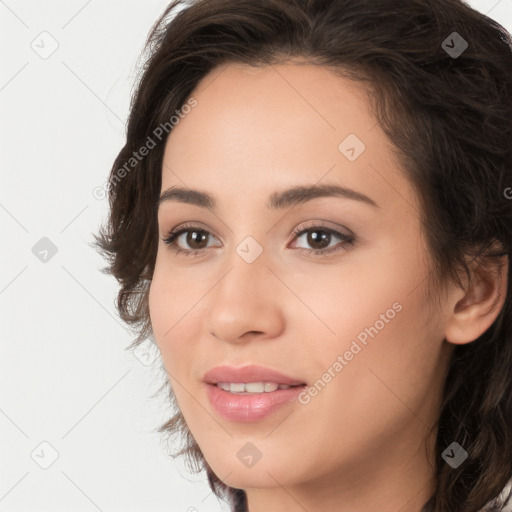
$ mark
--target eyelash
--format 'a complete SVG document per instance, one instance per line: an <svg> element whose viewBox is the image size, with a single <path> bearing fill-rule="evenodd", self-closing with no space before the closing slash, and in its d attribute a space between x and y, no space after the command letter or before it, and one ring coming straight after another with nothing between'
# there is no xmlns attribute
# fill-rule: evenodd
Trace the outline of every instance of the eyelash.
<svg viewBox="0 0 512 512"><path fill-rule="evenodd" d="M333 235L341 240L341 243L328 249L309 249L299 248L299 250L306 251L307 255L324 256L338 251L345 247L350 247L354 245L356 238L352 235L346 235L327 227L319 225L311 225L300 229L296 227L293 231L294 239L310 231L321 231ZM212 234L196 225L185 224L176 229L169 232L167 238L161 240L166 244L177 254L182 253L187 257L197 256L208 251L208 248L196 250L189 250L176 247L175 240L182 234L191 231L195 231L203 233Z"/></svg>

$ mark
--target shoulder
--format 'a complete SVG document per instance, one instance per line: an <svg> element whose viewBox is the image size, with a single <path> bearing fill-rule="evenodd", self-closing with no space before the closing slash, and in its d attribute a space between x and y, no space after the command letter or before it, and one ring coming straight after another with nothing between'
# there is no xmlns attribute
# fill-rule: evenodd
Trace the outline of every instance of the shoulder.
<svg viewBox="0 0 512 512"><path fill-rule="evenodd" d="M512 512L512 477L506 485L500 494L480 510L480 512Z"/></svg>

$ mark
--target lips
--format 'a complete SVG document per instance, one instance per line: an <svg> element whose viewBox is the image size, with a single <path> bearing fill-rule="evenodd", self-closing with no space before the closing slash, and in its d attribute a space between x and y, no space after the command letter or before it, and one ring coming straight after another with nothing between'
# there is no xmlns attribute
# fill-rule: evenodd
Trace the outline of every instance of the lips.
<svg viewBox="0 0 512 512"><path fill-rule="evenodd" d="M220 382L226 383L249 383L260 382L275 383L280 385L297 386L307 384L302 380L286 375L273 369L257 365L249 365L238 367L224 365L215 367L208 371L203 377L203 381L209 384L216 384Z"/></svg>
<svg viewBox="0 0 512 512"><path fill-rule="evenodd" d="M303 392L304 386L293 386L286 389L269 392L250 394L235 394L228 392L213 384L205 384L206 394L213 412L222 418L231 422L242 423L258 422L277 414L282 408L299 407L297 399L299 395ZM276 420L283 417L281 416L276 416Z"/></svg>

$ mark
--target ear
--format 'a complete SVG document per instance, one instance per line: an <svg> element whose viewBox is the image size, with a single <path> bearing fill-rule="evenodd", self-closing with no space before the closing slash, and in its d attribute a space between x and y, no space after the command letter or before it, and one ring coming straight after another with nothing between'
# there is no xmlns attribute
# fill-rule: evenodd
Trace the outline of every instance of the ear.
<svg viewBox="0 0 512 512"><path fill-rule="evenodd" d="M462 290L454 284L449 297L449 314L445 326L445 341L458 345L470 343L483 334L493 323L502 309L506 299L509 264L508 255L498 258L488 258L484 267L481 263L470 267L471 275L471 283L466 283L467 293Z"/></svg>

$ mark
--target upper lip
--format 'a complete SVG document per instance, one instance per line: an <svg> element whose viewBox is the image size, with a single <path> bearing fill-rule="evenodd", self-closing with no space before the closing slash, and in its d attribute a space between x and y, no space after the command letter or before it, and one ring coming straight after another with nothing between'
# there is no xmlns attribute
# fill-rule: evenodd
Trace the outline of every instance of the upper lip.
<svg viewBox="0 0 512 512"><path fill-rule="evenodd" d="M212 368L203 376L203 381L210 384L217 384L218 382L233 383L243 383L260 382L273 383L292 386L305 384L304 381L288 376L270 368L257 365L247 365L239 367L225 365Z"/></svg>

